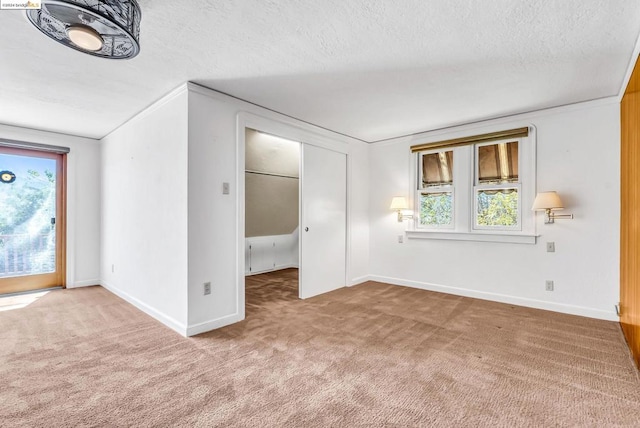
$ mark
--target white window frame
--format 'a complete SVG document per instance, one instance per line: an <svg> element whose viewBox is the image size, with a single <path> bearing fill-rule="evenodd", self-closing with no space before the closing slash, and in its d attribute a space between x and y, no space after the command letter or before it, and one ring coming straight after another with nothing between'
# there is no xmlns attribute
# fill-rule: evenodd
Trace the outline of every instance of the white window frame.
<svg viewBox="0 0 640 428"><path fill-rule="evenodd" d="M414 220L407 223L406 236L410 239L429 239L474 241L536 244L536 230L535 213L526 208L532 205L536 194L536 127L530 124L521 124L530 128L528 137L497 140L486 143L477 143L466 146L448 147L411 153L411 167L409 172L410 184L410 194L414 195ZM490 226L486 227L475 227L477 211L476 200L476 192L477 162L476 158L477 146L495 144L499 142L506 142L518 140L518 183L490 184L494 188L506 187L518 189L519 227ZM422 178L421 163L421 155L450 150L454 151L453 185L445 190L454 189L452 206L454 227L444 227L420 226L419 211L420 193L430 189L421 189ZM509 127L508 125L485 128L477 132L472 131L436 135L433 140L453 139L475 134L498 131Z"/></svg>
<svg viewBox="0 0 640 428"><path fill-rule="evenodd" d="M522 181L520 173L521 169L521 161L520 150L522 146L522 138L498 140L485 143L479 143L473 144L474 178L473 188L471 196L472 200L473 212L471 227L474 230L509 231L522 231L522 221L523 217L522 210ZM510 143L513 142L518 142L518 182L480 184L479 180L480 172L479 151L480 147L494 145L502 143ZM478 225L478 205L477 190L491 190L510 189L516 187L518 194L518 213L516 226L488 226Z"/></svg>
<svg viewBox="0 0 640 428"><path fill-rule="evenodd" d="M456 167L455 152L452 148L445 148L443 149L427 150L418 152L417 161L417 167L418 175L416 184L415 199L415 227L420 230L451 230L455 229L456 219L455 188L456 183L455 172ZM448 152L452 152L453 165L452 178L452 185L446 185L422 187L423 179L423 174L422 161L423 155ZM451 223L442 225L425 225L421 224L420 217L421 208L420 204L422 193L451 193L452 200L451 207Z"/></svg>

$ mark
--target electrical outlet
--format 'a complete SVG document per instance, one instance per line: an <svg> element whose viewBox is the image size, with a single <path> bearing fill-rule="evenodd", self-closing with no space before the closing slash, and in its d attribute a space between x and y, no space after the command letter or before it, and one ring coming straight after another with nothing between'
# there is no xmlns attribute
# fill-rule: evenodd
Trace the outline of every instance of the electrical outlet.
<svg viewBox="0 0 640 428"><path fill-rule="evenodd" d="M547 242L546 245L546 251L549 252L555 252L555 242Z"/></svg>
<svg viewBox="0 0 640 428"><path fill-rule="evenodd" d="M403 243L404 241L404 236L402 235L398 235L398 243Z"/></svg>
<svg viewBox="0 0 640 428"><path fill-rule="evenodd" d="M223 194L226 195L230 194L230 186L228 182L223 182Z"/></svg>
<svg viewBox="0 0 640 428"><path fill-rule="evenodd" d="M203 284L204 291L204 295L210 295L211 293L211 282L207 282Z"/></svg>
<svg viewBox="0 0 640 428"><path fill-rule="evenodd" d="M548 291L554 291L554 281L552 280L546 280L545 283L545 290Z"/></svg>

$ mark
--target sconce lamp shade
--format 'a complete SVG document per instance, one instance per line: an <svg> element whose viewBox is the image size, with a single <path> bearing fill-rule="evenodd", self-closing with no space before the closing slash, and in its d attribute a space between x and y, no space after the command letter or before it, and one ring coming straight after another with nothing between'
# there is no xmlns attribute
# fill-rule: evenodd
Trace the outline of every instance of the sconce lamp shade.
<svg viewBox="0 0 640 428"><path fill-rule="evenodd" d="M536 197L533 205L532 210L536 211L539 210L560 210L564 209L564 205L557 193L554 191L549 191L547 192L542 192L538 193Z"/></svg>
<svg viewBox="0 0 640 428"><path fill-rule="evenodd" d="M399 196L395 196L397 197L393 197L390 207L391 210L397 211L398 222L402 222L406 219L414 218L412 214L403 214L403 210L408 210L409 206L405 197Z"/></svg>
<svg viewBox="0 0 640 428"><path fill-rule="evenodd" d="M401 196L395 196L397 197L393 197L390 207L391 210L404 210L408 209L408 204L406 198Z"/></svg>

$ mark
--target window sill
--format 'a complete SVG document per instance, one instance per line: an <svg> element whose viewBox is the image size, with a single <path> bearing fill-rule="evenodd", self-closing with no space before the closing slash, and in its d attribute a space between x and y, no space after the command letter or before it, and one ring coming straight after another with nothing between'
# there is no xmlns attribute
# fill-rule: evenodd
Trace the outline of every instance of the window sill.
<svg viewBox="0 0 640 428"><path fill-rule="evenodd" d="M523 244L536 244L537 235L527 234L505 234L481 232L480 231L472 232L437 231L411 230L407 230L406 235L408 239L425 239L448 240L468 241L489 242L514 243Z"/></svg>

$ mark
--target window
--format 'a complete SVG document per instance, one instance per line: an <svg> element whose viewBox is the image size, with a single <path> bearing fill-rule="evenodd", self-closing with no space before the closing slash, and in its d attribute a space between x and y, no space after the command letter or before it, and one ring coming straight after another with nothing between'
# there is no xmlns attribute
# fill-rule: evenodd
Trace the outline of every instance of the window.
<svg viewBox="0 0 640 428"><path fill-rule="evenodd" d="M519 141L502 142L476 145L474 160L476 167L474 194L475 213L474 218L474 229L494 229L519 230L521 223L521 213L519 199L520 189L518 160L518 153Z"/></svg>
<svg viewBox="0 0 640 428"><path fill-rule="evenodd" d="M453 227L453 205L454 201L453 170L453 150L429 152L420 154L420 171L419 198L419 218L420 226L433 227Z"/></svg>
<svg viewBox="0 0 640 428"><path fill-rule="evenodd" d="M447 239L461 239L515 242L535 242L535 219L532 211L524 209L535 198L535 139L534 128L527 127L512 130L414 146L412 150L416 155L416 171L414 228L408 232L408 237Z"/></svg>

